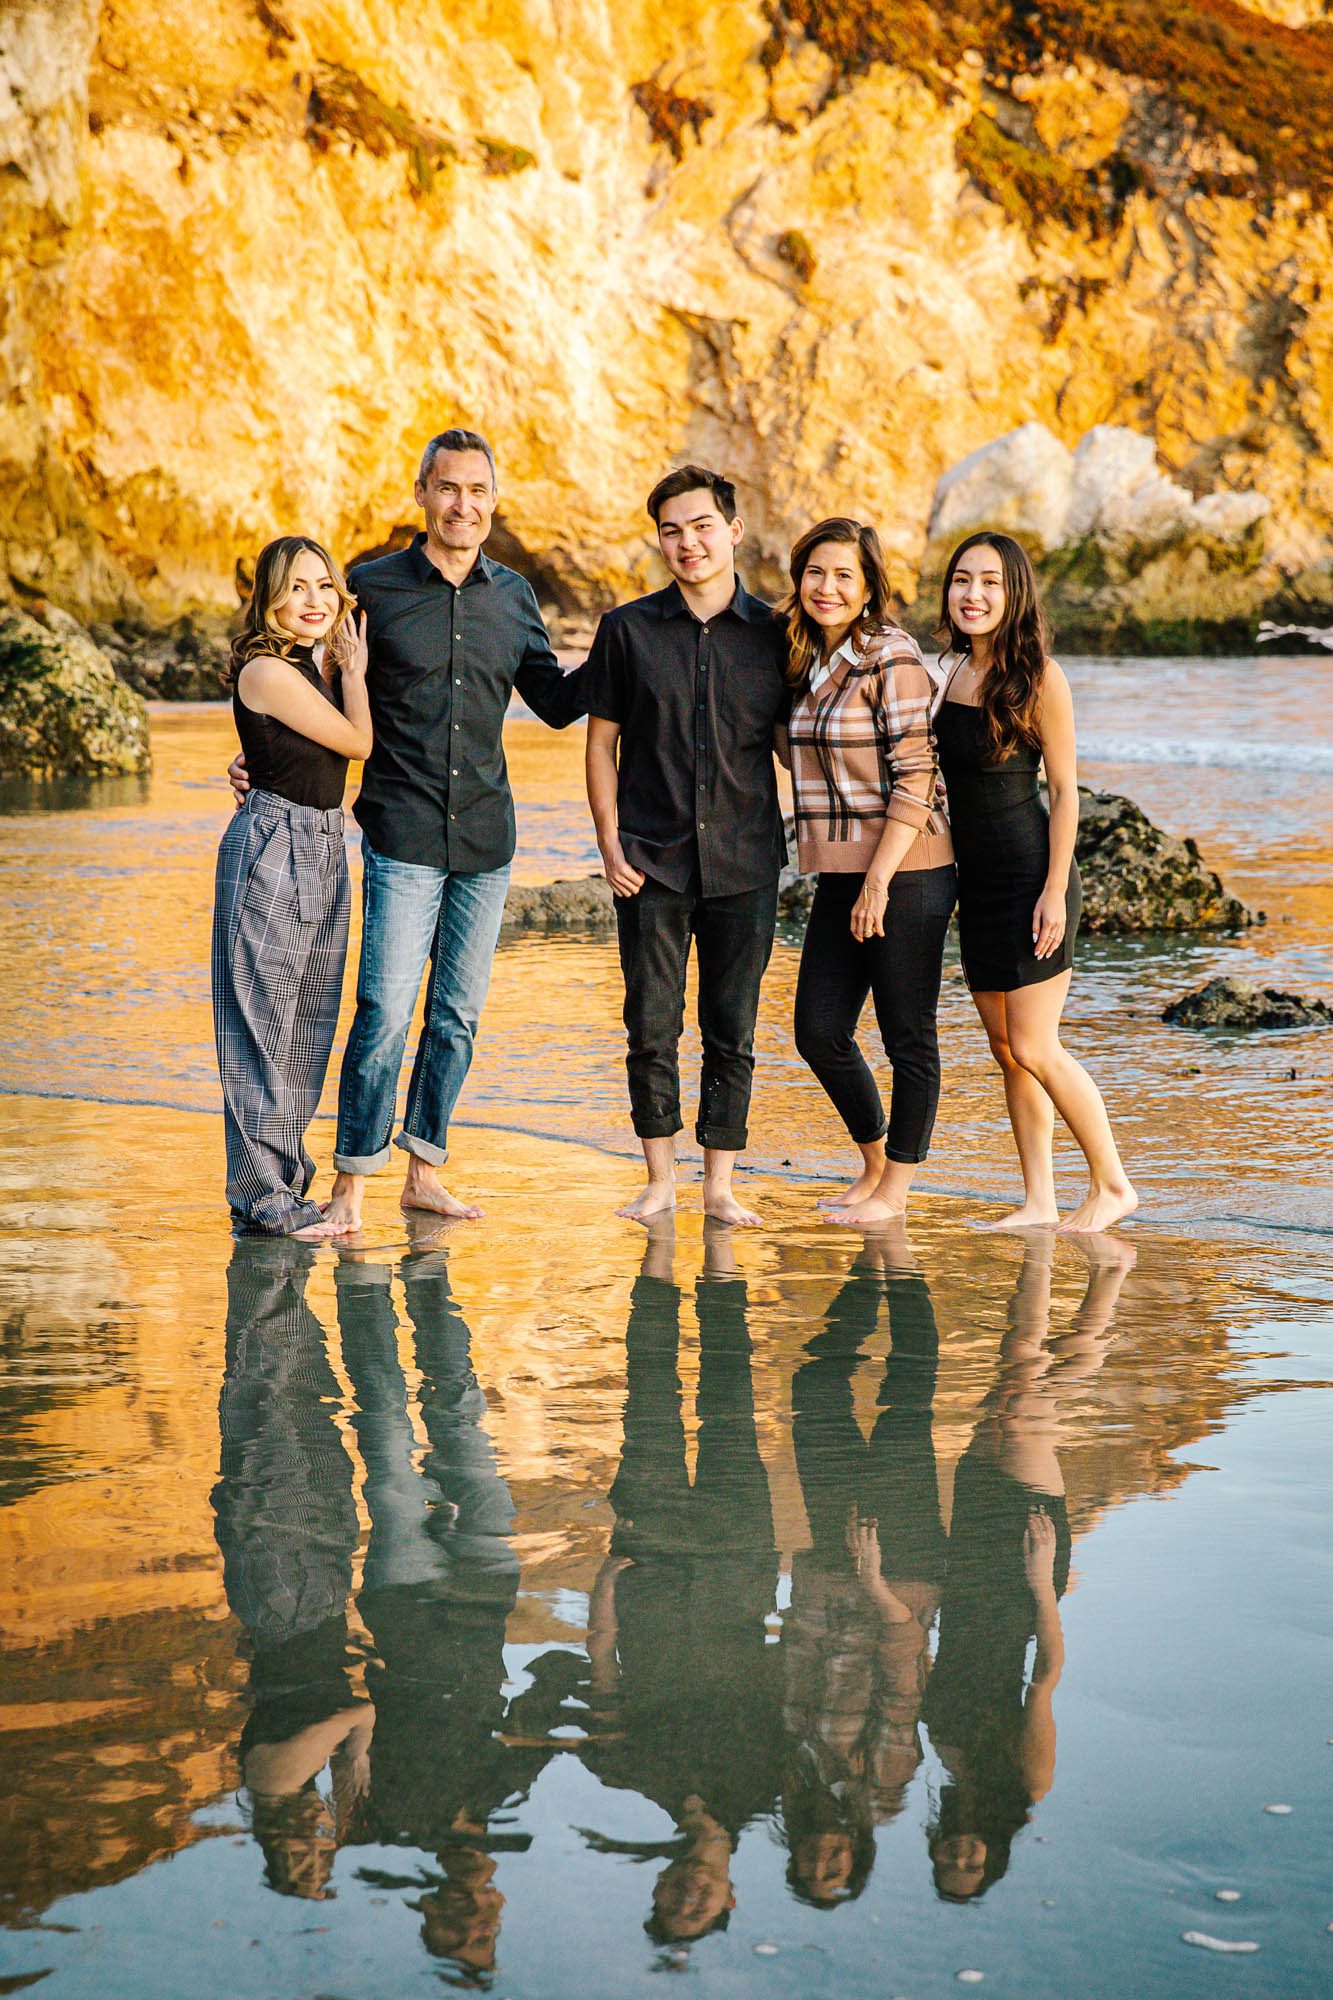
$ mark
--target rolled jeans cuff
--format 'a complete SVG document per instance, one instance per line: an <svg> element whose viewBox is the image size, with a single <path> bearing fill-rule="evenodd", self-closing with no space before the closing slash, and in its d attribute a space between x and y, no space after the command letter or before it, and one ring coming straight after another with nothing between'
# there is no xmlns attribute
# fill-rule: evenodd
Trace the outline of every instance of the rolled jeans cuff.
<svg viewBox="0 0 1333 2000"><path fill-rule="evenodd" d="M431 1165L437 1167L444 1164L448 1157L448 1150L404 1131L399 1133L393 1142L394 1146L405 1151Z"/></svg>
<svg viewBox="0 0 1333 2000"><path fill-rule="evenodd" d="M367 1156L357 1156L335 1152L333 1159L334 1168L337 1172L359 1176L365 1176L375 1173L388 1163L391 1157L391 1148L387 1145L377 1153Z"/></svg>
<svg viewBox="0 0 1333 2000"><path fill-rule="evenodd" d="M744 1151L748 1141L748 1129L744 1127L728 1127L698 1124L696 1128L696 1141L703 1149L733 1152Z"/></svg>
<svg viewBox="0 0 1333 2000"><path fill-rule="evenodd" d="M683 1121L678 1114L668 1115L664 1114L647 1117L640 1116L631 1111L631 1120L636 1137L642 1140L673 1137L683 1129Z"/></svg>
<svg viewBox="0 0 1333 2000"><path fill-rule="evenodd" d="M885 1153L886 1161L898 1164L920 1165L927 1158L927 1151L923 1150L913 1153L891 1148L886 1145Z"/></svg>

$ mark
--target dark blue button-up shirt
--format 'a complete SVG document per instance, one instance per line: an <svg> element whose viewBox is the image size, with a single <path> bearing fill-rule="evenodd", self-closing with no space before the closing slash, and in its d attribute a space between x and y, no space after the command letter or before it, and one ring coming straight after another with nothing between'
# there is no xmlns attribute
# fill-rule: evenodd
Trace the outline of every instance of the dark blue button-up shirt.
<svg viewBox="0 0 1333 2000"><path fill-rule="evenodd" d="M390 858L462 873L487 872L508 863L515 848L515 818L502 739L504 715L514 688L542 720L562 728L585 712L582 669L565 675L555 658L530 584L517 573L480 553L460 586L450 584L424 554L425 535L419 533L409 548L355 567L348 582L367 618L369 661L367 683L375 740L354 812L374 850Z"/></svg>

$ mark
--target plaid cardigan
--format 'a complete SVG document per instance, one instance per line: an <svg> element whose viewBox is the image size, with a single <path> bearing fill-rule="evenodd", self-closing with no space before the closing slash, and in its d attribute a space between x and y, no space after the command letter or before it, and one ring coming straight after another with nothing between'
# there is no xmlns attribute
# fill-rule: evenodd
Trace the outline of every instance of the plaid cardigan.
<svg viewBox="0 0 1333 2000"><path fill-rule="evenodd" d="M863 872L868 868L889 819L901 820L919 830L899 868L916 869L947 865L953 857L930 717L936 689L916 644L906 632L892 625L878 635L889 649L879 664L863 665L855 642L849 638L832 655L829 674L813 693L808 687L794 701L788 727L799 865L801 872Z"/></svg>

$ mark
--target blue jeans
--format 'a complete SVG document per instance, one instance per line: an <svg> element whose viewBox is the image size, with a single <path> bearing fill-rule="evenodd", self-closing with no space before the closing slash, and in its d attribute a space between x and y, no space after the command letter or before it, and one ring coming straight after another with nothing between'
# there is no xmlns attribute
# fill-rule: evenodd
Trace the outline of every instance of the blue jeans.
<svg viewBox="0 0 1333 2000"><path fill-rule="evenodd" d="M407 1037L424 970L430 964L423 1027L412 1070L402 1130L395 1144L435 1166L445 1162L449 1121L469 1068L505 904L510 865L482 873L455 873L381 857L363 840L363 925L356 1012L341 1069L335 1166L341 1172L367 1175L388 1161L398 1084Z"/></svg>

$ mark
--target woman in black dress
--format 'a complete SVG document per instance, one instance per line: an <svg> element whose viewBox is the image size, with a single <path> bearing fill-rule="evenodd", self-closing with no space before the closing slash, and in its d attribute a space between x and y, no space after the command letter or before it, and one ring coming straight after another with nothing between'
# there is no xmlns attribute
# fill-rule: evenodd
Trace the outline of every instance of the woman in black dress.
<svg viewBox="0 0 1333 2000"><path fill-rule="evenodd" d="M1047 653L1047 632L1030 563L1021 546L1007 535L980 533L968 537L951 556L944 575L941 632L949 644L941 662L946 678L935 726L957 864L959 921L964 974L1003 1075L1007 1106L1024 1178L1025 1201L994 1228L1056 1225L1075 1233L1104 1230L1136 1208L1138 1199L1121 1163L1098 1087L1059 1041L1060 1020L1069 988L1082 898L1074 852L1078 813L1073 705L1067 678ZM1053 1169L1054 1114L1058 1110L1084 1154L1091 1180L1082 1206L1060 1222ZM1038 773L1044 763L1050 816L1040 800Z"/></svg>

